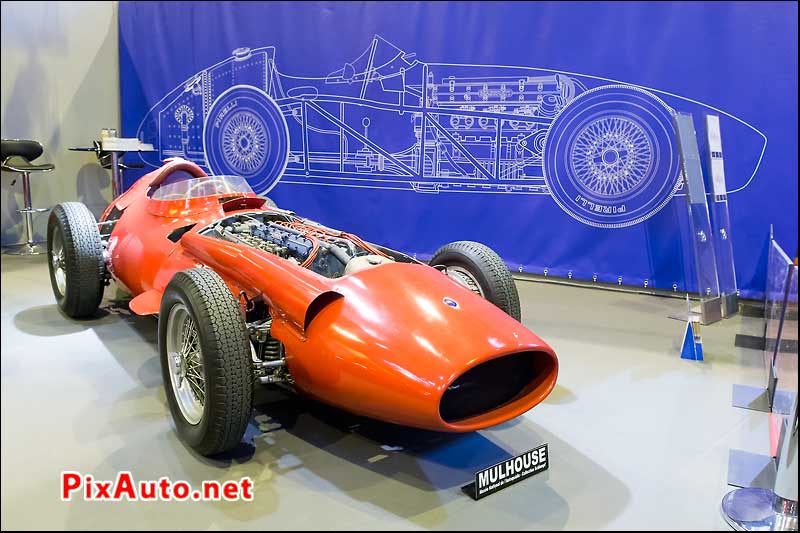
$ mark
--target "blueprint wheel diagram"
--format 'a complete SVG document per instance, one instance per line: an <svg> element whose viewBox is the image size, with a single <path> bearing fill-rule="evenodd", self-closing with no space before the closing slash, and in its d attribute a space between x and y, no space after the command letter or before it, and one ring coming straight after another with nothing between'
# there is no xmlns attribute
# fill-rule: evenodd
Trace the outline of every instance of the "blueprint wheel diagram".
<svg viewBox="0 0 800 533"><path fill-rule="evenodd" d="M577 220L595 227L616 228L637 224L658 212L673 196L679 184L679 163L672 122L673 111L660 99L646 91L628 86L604 86L583 93L560 112L547 133L544 150L544 176L552 196L562 209Z"/></svg>
<svg viewBox="0 0 800 533"><path fill-rule="evenodd" d="M247 179L253 189L261 193L269 191L281 177L288 161L289 145L288 127L278 105L264 92L254 87L241 85L229 88L214 101L204 124L203 144L209 169L216 174L238 175Z"/></svg>

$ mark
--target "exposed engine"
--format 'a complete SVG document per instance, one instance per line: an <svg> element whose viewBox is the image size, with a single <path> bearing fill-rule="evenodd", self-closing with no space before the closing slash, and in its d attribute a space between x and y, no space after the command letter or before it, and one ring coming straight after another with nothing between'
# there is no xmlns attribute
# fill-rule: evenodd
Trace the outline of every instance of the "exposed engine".
<svg viewBox="0 0 800 533"><path fill-rule="evenodd" d="M352 235L327 228L307 219L302 219L288 212L280 213L258 211L249 213L238 213L220 220L200 232L205 235L256 248L285 259L326 277L333 278L394 261L411 261L408 257L398 254L392 257L373 246ZM254 376L262 383L292 388L293 380L287 368L283 344L271 336L272 318L264 301L259 298L251 301L242 293L239 297L245 299L247 331L252 346Z"/></svg>
<svg viewBox="0 0 800 533"><path fill-rule="evenodd" d="M309 220L301 219L290 214L281 214L257 212L246 214L239 214L220 220L203 232L208 235L260 249L298 264L328 278L334 278L360 270L380 265L394 260L355 236L327 228Z"/></svg>

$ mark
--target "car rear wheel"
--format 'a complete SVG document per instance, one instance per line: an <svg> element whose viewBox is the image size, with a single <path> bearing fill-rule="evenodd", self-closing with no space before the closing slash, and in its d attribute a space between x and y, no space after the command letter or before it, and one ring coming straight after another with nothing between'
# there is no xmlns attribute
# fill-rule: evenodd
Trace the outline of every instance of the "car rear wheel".
<svg viewBox="0 0 800 533"><path fill-rule="evenodd" d="M159 317L159 348L164 385L170 409L179 435L186 444L202 455L209 456L233 449L241 440L251 415L253 374L250 349L244 321L238 303L224 281L214 271L201 268L178 272L169 284L162 299Z"/></svg>
<svg viewBox="0 0 800 533"><path fill-rule="evenodd" d="M486 245L471 241L457 241L444 246L435 253L429 264L440 270L453 279L489 301L518 321L522 320L518 292L512 276L506 265L499 255Z"/></svg>
<svg viewBox="0 0 800 533"><path fill-rule="evenodd" d="M77 202L67 202L56 205L52 210L48 220L47 236L48 262L52 290L60 308L71 318L86 318L95 315L103 297L105 268L103 257L103 246L95 217L84 204Z"/></svg>

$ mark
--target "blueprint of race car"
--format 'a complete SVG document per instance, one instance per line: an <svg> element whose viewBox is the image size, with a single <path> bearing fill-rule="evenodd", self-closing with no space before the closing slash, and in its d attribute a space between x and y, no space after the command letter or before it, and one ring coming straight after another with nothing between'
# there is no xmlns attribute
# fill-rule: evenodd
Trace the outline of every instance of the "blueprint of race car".
<svg viewBox="0 0 800 533"><path fill-rule="evenodd" d="M277 68L276 47L238 48L232 56L192 76L154 105L142 121L137 135L159 150L149 163L155 165L165 158L179 156L194 161L215 174L242 174L259 193L271 190L277 183L410 190L425 193L455 192L513 194L549 194L568 215L590 226L617 228L638 224L661 210L683 188L671 117L676 111L719 114L726 145L726 164L740 171L729 173L728 193L738 192L748 186L756 175L767 145L767 137L752 125L720 109L658 90L580 74L520 66L426 63L377 35L360 56L322 77L302 77L286 74Z"/></svg>

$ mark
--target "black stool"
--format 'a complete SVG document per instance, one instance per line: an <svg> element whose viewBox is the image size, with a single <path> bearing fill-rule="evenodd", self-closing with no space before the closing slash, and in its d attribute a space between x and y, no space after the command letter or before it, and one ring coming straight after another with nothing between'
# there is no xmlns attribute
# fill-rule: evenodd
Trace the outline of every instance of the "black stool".
<svg viewBox="0 0 800 533"><path fill-rule="evenodd" d="M43 147L39 142L31 140L10 140L2 139L1 143L0 166L3 171L16 172L22 174L24 208L17 210L24 215L27 241L3 250L3 252L19 255L38 255L47 251L34 242L33 222L32 214L38 212L47 212L49 208L32 208L29 174L35 171L52 171L55 167L51 164L33 164L32 161L39 157L43 152Z"/></svg>

